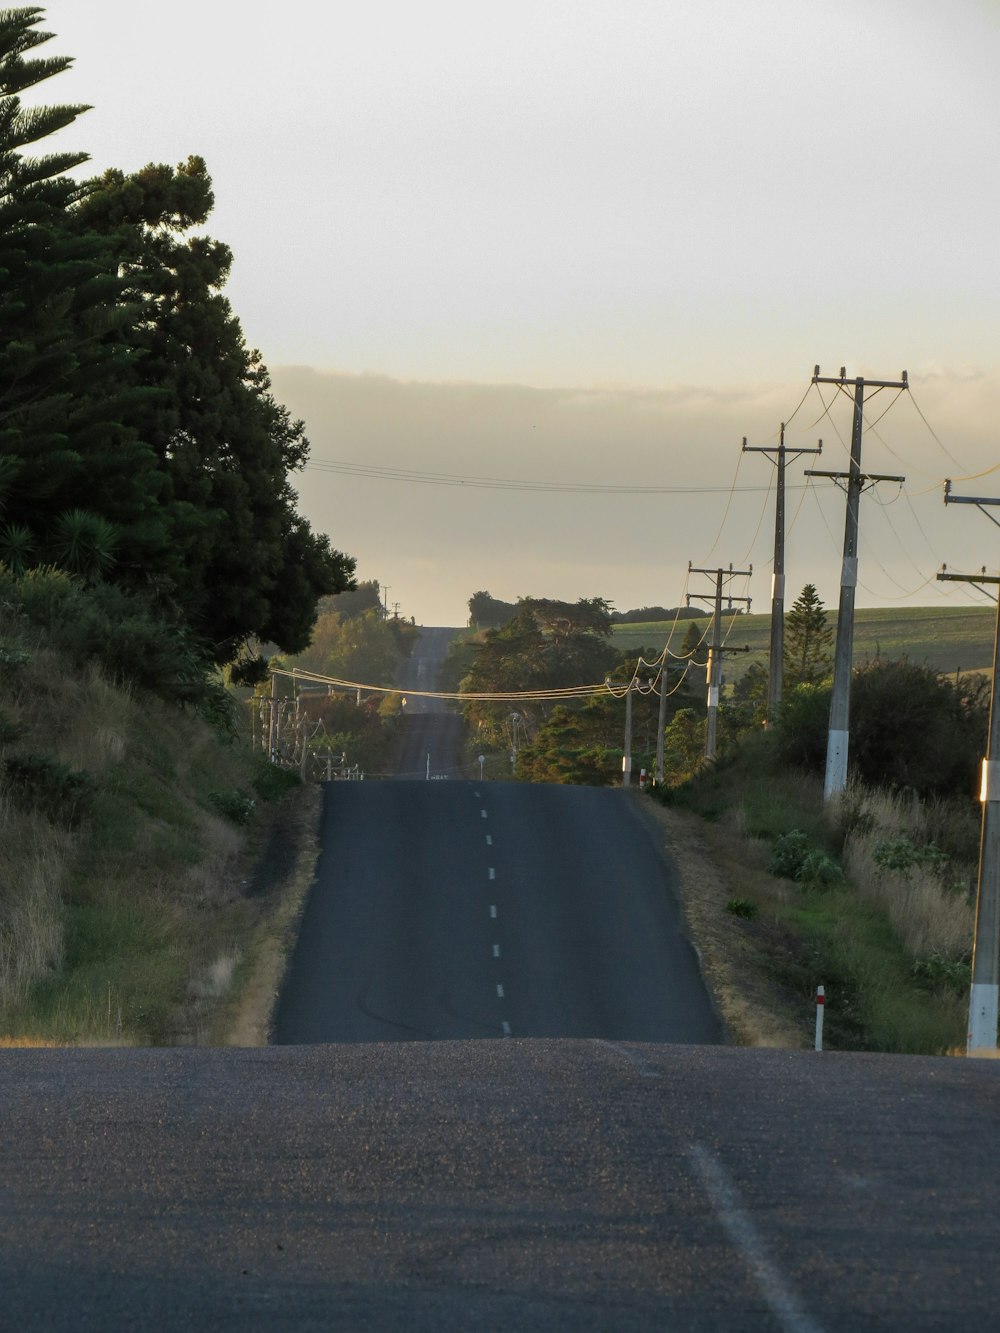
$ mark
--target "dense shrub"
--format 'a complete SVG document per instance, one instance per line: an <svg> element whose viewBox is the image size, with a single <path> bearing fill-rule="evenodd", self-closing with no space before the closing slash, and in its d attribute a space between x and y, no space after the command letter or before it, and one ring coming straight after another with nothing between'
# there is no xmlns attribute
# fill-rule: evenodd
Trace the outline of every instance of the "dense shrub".
<svg viewBox="0 0 1000 1333"><path fill-rule="evenodd" d="M988 685L977 677L954 680L903 659L898 661L874 661L855 671L851 693L849 762L851 777L873 787L908 788L923 796L974 793L979 763L984 752L988 714ZM799 685L786 693L775 727L778 748L786 760L812 772L822 772L825 762L831 693L830 685Z"/></svg>
<svg viewBox="0 0 1000 1333"><path fill-rule="evenodd" d="M784 695L774 729L779 753L789 762L812 771L821 772L825 763L831 694L829 684L802 684L796 686Z"/></svg>
<svg viewBox="0 0 1000 1333"><path fill-rule="evenodd" d="M90 810L96 787L93 776L85 771L75 770L47 755L37 753L7 754L4 760L3 772L7 787L19 803L40 810L53 822L73 826Z"/></svg>
<svg viewBox="0 0 1000 1333"><path fill-rule="evenodd" d="M210 801L214 809L225 818L238 825L248 825L253 819L255 811L255 801L249 794L238 789L217 791L210 794Z"/></svg>
<svg viewBox="0 0 1000 1333"><path fill-rule="evenodd" d="M843 872L840 866L820 848L814 846L806 834L798 829L776 838L772 847L769 866L772 873L780 877L792 879L804 886L819 888L830 888L843 881Z"/></svg>
<svg viewBox="0 0 1000 1333"><path fill-rule="evenodd" d="M194 640L188 630L172 622L140 596L109 584L86 586L61 570L37 568L19 576L0 564L0 599L27 623L45 630L52 646L74 667L81 667L96 660L111 680L149 690L172 702L192 705L212 724L225 731L232 731L236 721L232 702L219 681L208 649Z"/></svg>
<svg viewBox="0 0 1000 1333"><path fill-rule="evenodd" d="M985 745L988 716L987 684L979 678L945 678L929 667L902 661L875 661L856 671L852 685L850 758L853 771L864 783L900 788L909 787L923 795L965 792L972 796Z"/></svg>

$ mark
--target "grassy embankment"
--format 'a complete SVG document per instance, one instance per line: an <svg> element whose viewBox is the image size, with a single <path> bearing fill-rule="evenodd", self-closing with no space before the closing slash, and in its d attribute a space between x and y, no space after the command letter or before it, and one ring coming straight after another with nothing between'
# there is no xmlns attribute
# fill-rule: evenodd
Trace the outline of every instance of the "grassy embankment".
<svg viewBox="0 0 1000 1333"><path fill-rule="evenodd" d="M268 884L253 878L254 867L278 820L300 823L299 845L308 861L315 789L289 792L285 776L263 765L239 742L228 742L197 716L152 695L114 685L96 665L71 670L46 634L5 610L0 613L0 752L0 855L4 868L0 900L0 1044L155 1043L260 1039L283 960L283 935L289 930L312 864L278 863Z"/></svg>
<svg viewBox="0 0 1000 1333"><path fill-rule="evenodd" d="M977 812L972 801L932 802L853 788L834 811L824 811L821 780L781 767L764 737L757 738L668 797L667 808L657 809L685 882L688 915L721 1009L736 1040L746 1044L811 1044L816 985L826 986L826 1043L829 1047L932 1054L959 1050L964 1046L978 838Z"/></svg>
<svg viewBox="0 0 1000 1333"><path fill-rule="evenodd" d="M973 801L923 802L856 790L834 812L824 811L820 781L783 768L761 738L682 788L672 808L658 811L687 884L689 915L721 1006L738 1041L810 1044L816 984L827 988L826 1043L834 1047L934 1053L964 1047L979 815ZM990 608L859 609L856 620L855 660L908 658L943 672L991 672L995 612ZM737 617L728 640L755 650L726 660L730 682L767 652L769 616ZM772 873L788 835L796 831L827 864L825 877L797 880ZM615 644L634 649L662 647L671 628L669 622L615 627ZM681 622L672 640L677 648L688 624Z"/></svg>

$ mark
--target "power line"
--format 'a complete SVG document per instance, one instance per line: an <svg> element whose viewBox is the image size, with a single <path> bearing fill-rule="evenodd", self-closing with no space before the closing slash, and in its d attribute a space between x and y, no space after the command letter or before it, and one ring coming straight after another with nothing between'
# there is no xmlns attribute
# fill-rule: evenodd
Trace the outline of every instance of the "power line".
<svg viewBox="0 0 1000 1333"><path fill-rule="evenodd" d="M705 485L689 486L665 485L622 485L611 483L588 483L564 481L543 481L433 472L336 460L315 459L304 465L309 469L345 475L418 484L548 493L615 495L696 495L732 493L734 486ZM738 487L742 493L759 493L766 488L758 486Z"/></svg>
<svg viewBox="0 0 1000 1333"><path fill-rule="evenodd" d="M390 687L349 680L296 668L292 669L273 668L272 675L354 691L417 698L469 702L502 702L522 700L553 701L578 697L590 697L608 692L607 683L569 687L510 692L471 692L467 693L423 691L397 687Z"/></svg>

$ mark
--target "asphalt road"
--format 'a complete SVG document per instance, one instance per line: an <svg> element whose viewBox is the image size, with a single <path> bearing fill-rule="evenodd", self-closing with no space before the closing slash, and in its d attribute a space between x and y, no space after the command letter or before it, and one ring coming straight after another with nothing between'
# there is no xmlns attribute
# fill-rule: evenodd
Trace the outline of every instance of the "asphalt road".
<svg viewBox="0 0 1000 1333"><path fill-rule="evenodd" d="M1000 1308L1000 1172L997 1144L1000 1063L685 1046L498 1040L235 1050L0 1051L0 1328L14 1330L408 1330L649 1330L817 1333L993 1333Z"/></svg>
<svg viewBox="0 0 1000 1333"><path fill-rule="evenodd" d="M440 780L465 777L462 759L462 721L453 706L443 701L422 698L415 694L407 694L404 709L404 729L395 769L397 777ZM456 631L450 628L422 628L419 638L396 683L406 691L436 691L437 674Z"/></svg>
<svg viewBox="0 0 1000 1333"><path fill-rule="evenodd" d="M322 854L276 1013L274 1040L277 1044L484 1037L585 1037L678 1042L715 1042L721 1035L671 891L671 870L632 798L622 791L505 783L397 781L327 785L322 830Z"/></svg>

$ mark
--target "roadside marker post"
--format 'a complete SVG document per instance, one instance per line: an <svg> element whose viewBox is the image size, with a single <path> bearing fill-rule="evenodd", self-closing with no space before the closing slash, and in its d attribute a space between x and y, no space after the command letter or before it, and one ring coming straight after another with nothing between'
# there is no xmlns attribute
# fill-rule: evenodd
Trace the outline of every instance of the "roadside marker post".
<svg viewBox="0 0 1000 1333"><path fill-rule="evenodd" d="M825 1002L825 989L823 985L818 985L816 995L816 1015L815 1038L815 1051L822 1051L823 1047L823 1029Z"/></svg>
<svg viewBox="0 0 1000 1333"><path fill-rule="evenodd" d="M641 768L640 773L639 784L640 790L645 790L647 783L647 773L645 768Z"/></svg>

